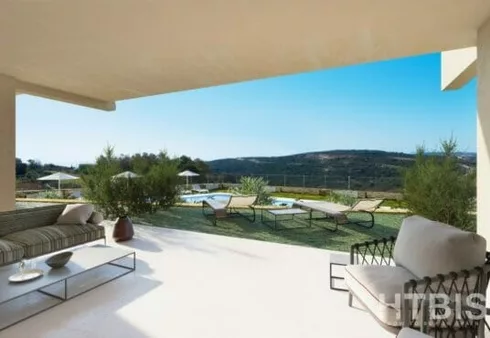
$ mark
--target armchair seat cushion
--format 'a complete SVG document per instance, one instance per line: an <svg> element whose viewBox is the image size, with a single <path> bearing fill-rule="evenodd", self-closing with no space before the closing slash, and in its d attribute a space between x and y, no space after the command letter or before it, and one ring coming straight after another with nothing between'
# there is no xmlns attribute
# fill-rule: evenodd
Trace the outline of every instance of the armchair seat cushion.
<svg viewBox="0 0 490 338"><path fill-rule="evenodd" d="M403 328L399 333L397 336L397 338L430 338L431 336L425 334L415 330L408 328Z"/></svg>
<svg viewBox="0 0 490 338"><path fill-rule="evenodd" d="M401 315L400 311L401 303L401 297L404 283L412 279L417 279L417 277L403 267L371 265L350 265L345 268L345 282L348 288L353 295L366 306L369 311L381 322L386 325L395 327L400 326L401 320ZM399 295L397 300L397 294Z"/></svg>

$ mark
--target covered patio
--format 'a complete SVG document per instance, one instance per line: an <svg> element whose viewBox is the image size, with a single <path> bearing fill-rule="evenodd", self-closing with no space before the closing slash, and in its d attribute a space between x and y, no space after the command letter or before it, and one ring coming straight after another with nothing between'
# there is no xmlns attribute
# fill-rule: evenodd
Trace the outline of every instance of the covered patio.
<svg viewBox="0 0 490 338"><path fill-rule="evenodd" d="M490 209L482 207L490 202L490 149L487 145L490 127L490 3L486 0L453 0L449 6L446 0L422 1L357 0L259 1L225 1L215 0L210 2L166 0L162 1L104 0L70 1L53 0L44 2L6 1L0 13L0 42L3 47L0 65L0 211L15 209L15 158L16 94L30 94L106 111L116 110L116 101L250 80L417 55L442 52L441 86L443 90L459 88L478 75L478 216L480 233L489 232Z"/></svg>
<svg viewBox="0 0 490 338"><path fill-rule="evenodd" d="M215 0L210 2L165 0L161 1L107 0L64 1L52 0L39 2L21 1L5 1L0 12L0 42L3 48L0 57L0 204L0 211L14 209L15 193L16 94L30 94L106 111L116 110L116 101L250 80L417 55L442 52L441 86L443 90L460 88L477 74L478 84L478 231L490 237L490 209L484 207L490 203L490 148L488 144L490 128L490 3L486 0L452 0L450 6L446 0L416 1L365 0L251 1L227 1Z"/></svg>
<svg viewBox="0 0 490 338"><path fill-rule="evenodd" d="M319 338L324 337L348 338L357 337L394 337L373 320L366 311L347 307L347 293L329 290L329 273L330 251L310 248L146 226L136 226L135 239L125 244L108 243L116 246L136 248L137 254L137 272L111 282L3 331L1 337L74 337L124 337L131 338L152 337L205 338L228 337L295 337ZM107 222L106 229L109 234L112 226Z"/></svg>
<svg viewBox="0 0 490 338"><path fill-rule="evenodd" d="M52 1L4 1L0 14L0 132L0 211L14 210L15 203L16 94L29 94L106 111L116 110L116 101L269 77L425 54L442 52L441 86L443 90L457 89L478 76L478 211L478 232L490 240L490 41L490 1L484 0L434 0L392 1L388 0L226 1L163 0L159 1L112 0ZM137 225L135 240L123 244L137 249L137 271L1 332L3 337L336 337L392 337L365 312L347 307L347 294L328 289L330 251Z"/></svg>

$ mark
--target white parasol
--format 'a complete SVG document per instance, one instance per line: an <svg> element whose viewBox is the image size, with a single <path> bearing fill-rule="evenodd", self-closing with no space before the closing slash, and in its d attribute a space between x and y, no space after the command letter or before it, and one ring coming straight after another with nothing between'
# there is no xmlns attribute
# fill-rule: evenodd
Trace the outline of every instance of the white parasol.
<svg viewBox="0 0 490 338"><path fill-rule="evenodd" d="M57 172L50 175L39 178L38 179L38 180L43 181L58 181L58 188L60 195L61 193L61 181L75 180L80 178L79 177L68 174L61 172Z"/></svg>
<svg viewBox="0 0 490 338"><path fill-rule="evenodd" d="M186 177L186 185L188 188L189 182L189 177L200 176L198 173L193 172L189 170L185 170L185 171L179 173L178 176L185 177Z"/></svg>
<svg viewBox="0 0 490 338"><path fill-rule="evenodd" d="M126 171L124 172L113 176L113 178L136 178L141 176L137 174L130 171Z"/></svg>

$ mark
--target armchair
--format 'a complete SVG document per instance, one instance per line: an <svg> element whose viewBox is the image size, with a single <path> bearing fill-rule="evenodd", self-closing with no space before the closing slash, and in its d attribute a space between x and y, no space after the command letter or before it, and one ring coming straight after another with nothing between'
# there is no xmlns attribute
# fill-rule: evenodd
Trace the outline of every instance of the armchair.
<svg viewBox="0 0 490 338"><path fill-rule="evenodd" d="M421 324L427 326L427 331L437 337L482 337L485 322L482 313L486 304L484 296L475 300L474 294L485 296L488 282L489 265L485 264L486 252L486 240L477 234L463 231L454 227L417 216L411 216L404 220L397 238L393 237L356 244L351 247L351 265L347 266L345 280L349 293L349 306L352 306L353 298L357 299L383 327L393 332L399 331L401 327L420 328ZM424 302L431 302L430 316L422 323L420 317ZM442 316L445 312L444 302L449 302L452 307L447 316Z"/></svg>

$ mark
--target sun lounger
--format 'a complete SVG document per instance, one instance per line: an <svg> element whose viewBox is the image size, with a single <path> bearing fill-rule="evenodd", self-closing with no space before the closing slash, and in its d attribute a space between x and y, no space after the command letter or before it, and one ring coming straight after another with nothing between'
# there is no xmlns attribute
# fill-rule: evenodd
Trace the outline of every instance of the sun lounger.
<svg viewBox="0 0 490 338"><path fill-rule="evenodd" d="M338 230L338 225L351 224L356 224L368 228L372 228L374 225L374 213L384 200L374 199L369 200L361 200L351 207L335 203L323 201L309 201L297 200L293 203L292 208L300 208L310 212L310 218L320 220L333 219L335 224L335 229L326 229L333 231ZM365 213L369 215L369 220L354 220L347 217L348 213ZM314 212L323 214L325 216L318 218L313 218L313 214Z"/></svg>
<svg viewBox="0 0 490 338"><path fill-rule="evenodd" d="M196 184L192 185L192 190L193 192L202 193L209 193L209 190L207 189L202 189L199 184Z"/></svg>
<svg viewBox="0 0 490 338"><path fill-rule="evenodd" d="M180 195L186 195L194 193L190 190L184 188L186 187L180 186L177 187L178 193Z"/></svg>
<svg viewBox="0 0 490 338"><path fill-rule="evenodd" d="M221 218L225 218L235 216L241 216L247 219L248 221L253 222L255 221L256 214L254 206L257 200L257 195L232 195L228 200L224 202L212 199L207 199L202 202L202 211L204 216L211 217L214 225L218 224L217 223L217 219ZM248 215L242 212L245 209L249 209L252 211L252 215ZM206 211L207 209L211 209L211 212Z"/></svg>

